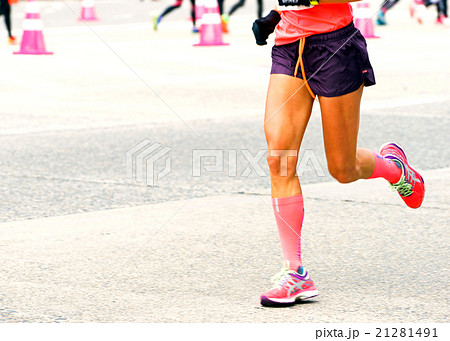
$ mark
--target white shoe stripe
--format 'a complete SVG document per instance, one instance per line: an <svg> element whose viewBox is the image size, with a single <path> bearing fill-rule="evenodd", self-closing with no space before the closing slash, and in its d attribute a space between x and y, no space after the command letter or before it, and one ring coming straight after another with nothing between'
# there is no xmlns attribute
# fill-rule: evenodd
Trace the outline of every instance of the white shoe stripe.
<svg viewBox="0 0 450 341"><path fill-rule="evenodd" d="M311 298L318 295L318 290L312 290L310 291L304 291L294 296L292 296L288 298L273 298L267 297L269 300L274 302L281 303L292 303L296 301L297 300L301 300Z"/></svg>

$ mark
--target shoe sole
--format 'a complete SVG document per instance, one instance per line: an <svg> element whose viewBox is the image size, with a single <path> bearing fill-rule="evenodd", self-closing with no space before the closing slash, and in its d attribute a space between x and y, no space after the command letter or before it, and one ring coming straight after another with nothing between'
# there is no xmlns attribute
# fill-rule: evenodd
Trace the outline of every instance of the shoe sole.
<svg viewBox="0 0 450 341"><path fill-rule="evenodd" d="M415 174L419 175L420 178L424 187L424 194L425 192L425 183L423 178L419 172L417 171L408 163L406 155L403 149L398 143L393 142L389 142L384 144L380 147L379 153L381 154L382 149L388 145L393 145L399 149L403 155L404 158L407 165L406 166L412 170ZM408 205L408 207L413 208L415 209L420 207L422 205L424 197L423 199L422 197L422 201L420 205L416 207L413 207Z"/></svg>
<svg viewBox="0 0 450 341"><path fill-rule="evenodd" d="M294 305L318 296L318 292L317 290L313 290L311 291L303 292L298 294L298 295L293 297L288 300L286 299L284 302L281 298L281 301L268 298L269 297L263 296L261 298L261 304L262 306L271 307L286 307Z"/></svg>

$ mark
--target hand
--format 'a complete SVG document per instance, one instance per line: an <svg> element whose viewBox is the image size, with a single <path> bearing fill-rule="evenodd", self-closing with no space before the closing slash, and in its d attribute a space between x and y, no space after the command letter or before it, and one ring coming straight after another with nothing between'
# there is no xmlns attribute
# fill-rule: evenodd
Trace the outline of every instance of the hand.
<svg viewBox="0 0 450 341"><path fill-rule="evenodd" d="M254 21L252 28L256 41L257 45L266 45L268 41L266 41L270 34L274 32L276 26L282 18L279 13L271 9L271 12L265 17L263 17Z"/></svg>

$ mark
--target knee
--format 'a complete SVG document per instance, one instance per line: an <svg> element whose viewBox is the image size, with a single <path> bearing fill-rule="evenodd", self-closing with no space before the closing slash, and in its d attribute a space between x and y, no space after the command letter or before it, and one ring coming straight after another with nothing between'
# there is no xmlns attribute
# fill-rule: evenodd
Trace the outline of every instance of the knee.
<svg viewBox="0 0 450 341"><path fill-rule="evenodd" d="M343 183L349 183L354 181L355 168L354 165L347 164L345 163L328 163L328 169L332 177L336 179L338 182Z"/></svg>
<svg viewBox="0 0 450 341"><path fill-rule="evenodd" d="M269 149L267 155L267 160L271 176L274 177L294 177L296 174L296 169L298 158L297 151L292 150Z"/></svg>

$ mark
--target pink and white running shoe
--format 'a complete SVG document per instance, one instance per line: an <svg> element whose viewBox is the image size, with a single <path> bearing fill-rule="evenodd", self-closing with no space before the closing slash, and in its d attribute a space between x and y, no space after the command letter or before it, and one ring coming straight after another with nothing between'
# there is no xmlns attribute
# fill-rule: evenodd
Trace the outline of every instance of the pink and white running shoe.
<svg viewBox="0 0 450 341"><path fill-rule="evenodd" d="M309 299L317 296L318 292L313 282L304 268L300 266L297 271L283 267L279 273L272 277L272 280L276 286L269 291L261 295L261 306L277 307L290 306L300 301Z"/></svg>
<svg viewBox="0 0 450 341"><path fill-rule="evenodd" d="M400 179L397 183L391 185L392 188L398 192L400 196L406 204L408 206L412 208L416 208L420 207L423 201L425 193L425 185L422 176L412 167L408 164L406 156L402 148L397 143L387 143L380 148L380 155L397 163L402 169L402 175Z"/></svg>
<svg viewBox="0 0 450 341"><path fill-rule="evenodd" d="M442 16L441 14L437 20L436 19L436 24L448 26L450 25L450 21L448 17L446 17L443 13Z"/></svg>

